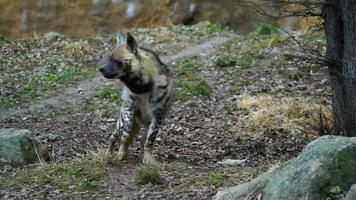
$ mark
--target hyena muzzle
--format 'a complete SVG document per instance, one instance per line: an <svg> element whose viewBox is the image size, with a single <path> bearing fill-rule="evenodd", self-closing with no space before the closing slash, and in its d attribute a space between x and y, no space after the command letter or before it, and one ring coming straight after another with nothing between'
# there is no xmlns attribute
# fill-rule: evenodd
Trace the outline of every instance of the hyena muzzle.
<svg viewBox="0 0 356 200"><path fill-rule="evenodd" d="M111 79L118 79L123 83L122 96L122 102L120 116L117 123L116 129L110 138L109 145L109 151L113 153L113 149L119 136L121 136L119 149L115 159L118 161L125 159L129 145L134 137L139 131L141 124L146 128L146 133L144 143L144 152L143 163L157 164L152 154L152 149L155 138L171 104L172 99L174 95L173 85L169 69L159 58L153 51L142 47L139 47L134 37L129 33L119 33L117 37L117 45L105 63L100 66L100 70L104 77Z"/></svg>

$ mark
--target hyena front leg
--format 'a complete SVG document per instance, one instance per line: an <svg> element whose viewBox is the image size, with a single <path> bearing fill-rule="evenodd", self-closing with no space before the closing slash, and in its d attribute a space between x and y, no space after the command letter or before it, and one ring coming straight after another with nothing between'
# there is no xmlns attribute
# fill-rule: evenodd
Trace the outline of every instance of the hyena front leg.
<svg viewBox="0 0 356 200"><path fill-rule="evenodd" d="M158 125L159 123L155 120L157 119L153 119L149 125L147 130L147 134L146 139L144 146L144 152L143 163L155 165L159 165L152 155L152 150L155 139L158 132Z"/></svg>
<svg viewBox="0 0 356 200"><path fill-rule="evenodd" d="M139 130L139 126L135 120L135 115L134 117L135 112L132 106L130 105L123 105L121 108L120 117L117 123L116 127L116 131L111 135L110 140L110 152L113 152L113 149L118 138L121 135L119 150L117 154L115 159L119 161L123 160L126 157L127 153L128 146L132 140L133 138Z"/></svg>

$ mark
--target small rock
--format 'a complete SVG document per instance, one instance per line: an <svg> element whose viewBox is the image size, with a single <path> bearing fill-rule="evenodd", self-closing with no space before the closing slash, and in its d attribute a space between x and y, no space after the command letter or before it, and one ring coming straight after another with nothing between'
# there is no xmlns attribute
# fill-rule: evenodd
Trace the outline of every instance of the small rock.
<svg viewBox="0 0 356 200"><path fill-rule="evenodd" d="M1 157L9 161L21 164L27 164L32 163L38 160L38 156L45 160L49 160L49 155L46 148L37 140L32 132L25 129L5 128L0 130L0 157Z"/></svg>
<svg viewBox="0 0 356 200"><path fill-rule="evenodd" d="M58 40L58 39L63 37L63 35L59 33L55 32L48 32L43 35L43 40L46 42L53 42Z"/></svg>
<svg viewBox="0 0 356 200"><path fill-rule="evenodd" d="M110 123L115 122L116 122L116 120L112 118L108 118L106 121Z"/></svg>
<svg viewBox="0 0 356 200"><path fill-rule="evenodd" d="M224 159L224 160L217 162L217 164L224 165L240 165L246 162L246 159L239 160L237 159Z"/></svg>
<svg viewBox="0 0 356 200"><path fill-rule="evenodd" d="M99 128L100 130L105 131L109 128L105 125L100 125Z"/></svg>
<svg viewBox="0 0 356 200"><path fill-rule="evenodd" d="M73 190L77 187L74 185L72 185L68 187L68 189Z"/></svg>
<svg viewBox="0 0 356 200"><path fill-rule="evenodd" d="M53 134L49 134L47 135L48 141L52 142L56 140L57 140L58 136Z"/></svg>

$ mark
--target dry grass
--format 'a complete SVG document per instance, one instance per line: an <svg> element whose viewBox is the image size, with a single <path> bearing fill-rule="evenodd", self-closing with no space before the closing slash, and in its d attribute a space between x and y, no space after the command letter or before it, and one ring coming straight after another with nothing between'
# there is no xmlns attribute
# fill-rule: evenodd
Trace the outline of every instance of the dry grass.
<svg viewBox="0 0 356 200"><path fill-rule="evenodd" d="M243 113L240 117L238 124L239 128L248 134L259 134L271 129L282 129L293 133L300 132L307 129L309 134L320 134L320 129L330 130L332 126L332 120L330 108L321 103L320 101L314 98L298 97L275 97L271 95L259 95L255 96L243 95L239 97L238 105L238 109Z"/></svg>
<svg viewBox="0 0 356 200"><path fill-rule="evenodd" d="M68 56L79 57L89 54L90 54L94 51L93 50L86 41L79 41L75 42L70 42L72 43L64 42L64 43L60 45L61 50L63 51L64 55Z"/></svg>

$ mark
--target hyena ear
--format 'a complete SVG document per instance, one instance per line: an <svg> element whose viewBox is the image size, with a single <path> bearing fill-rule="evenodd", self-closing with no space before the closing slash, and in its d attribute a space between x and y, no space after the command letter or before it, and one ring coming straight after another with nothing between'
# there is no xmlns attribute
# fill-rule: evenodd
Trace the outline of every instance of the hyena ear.
<svg viewBox="0 0 356 200"><path fill-rule="evenodd" d="M135 39L131 34L131 33L128 32L127 34L126 43L127 47L130 51L136 55L137 55L138 44L137 43Z"/></svg>
<svg viewBox="0 0 356 200"><path fill-rule="evenodd" d="M116 39L117 39L117 44L120 45L125 45L126 43L127 38L127 34L123 33L124 32L119 32Z"/></svg>

